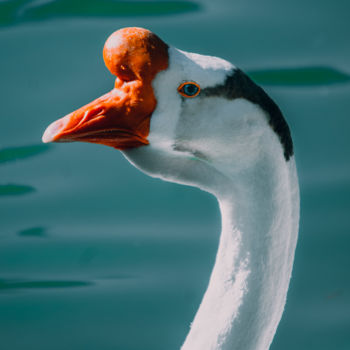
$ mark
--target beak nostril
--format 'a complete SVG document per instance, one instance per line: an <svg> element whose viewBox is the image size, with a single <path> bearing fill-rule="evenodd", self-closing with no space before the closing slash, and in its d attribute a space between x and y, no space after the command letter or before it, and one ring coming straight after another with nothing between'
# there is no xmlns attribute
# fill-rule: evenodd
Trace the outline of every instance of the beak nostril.
<svg viewBox="0 0 350 350"><path fill-rule="evenodd" d="M104 113L105 111L106 110L102 107L101 107L97 109L95 113L96 115L100 115Z"/></svg>
<svg viewBox="0 0 350 350"><path fill-rule="evenodd" d="M90 110L85 113L87 113L85 117L84 115L84 119L87 118L92 118L100 115L104 113L105 112L105 108L101 107L97 107L97 108Z"/></svg>
<svg viewBox="0 0 350 350"><path fill-rule="evenodd" d="M95 108L86 110L81 119L74 127L76 129L80 127L82 125L93 120L101 115L105 112L105 109L102 107L100 106Z"/></svg>

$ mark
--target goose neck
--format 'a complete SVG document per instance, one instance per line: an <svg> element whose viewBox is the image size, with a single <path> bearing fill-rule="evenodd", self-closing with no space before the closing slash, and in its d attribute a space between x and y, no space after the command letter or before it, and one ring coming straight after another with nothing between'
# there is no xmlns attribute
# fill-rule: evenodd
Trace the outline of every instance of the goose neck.
<svg viewBox="0 0 350 350"><path fill-rule="evenodd" d="M252 171L242 176L232 176L231 189L218 197L222 218L222 229L216 261L210 280L209 285L182 349L183 350L267 350L271 343L284 308L293 262L298 228L299 196L294 160L279 169L274 166L267 166L260 168L259 173Z"/></svg>

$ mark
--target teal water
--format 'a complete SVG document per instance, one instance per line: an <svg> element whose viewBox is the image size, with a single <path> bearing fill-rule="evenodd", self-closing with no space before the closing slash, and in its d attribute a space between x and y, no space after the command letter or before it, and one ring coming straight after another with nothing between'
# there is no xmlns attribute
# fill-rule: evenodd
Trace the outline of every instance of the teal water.
<svg viewBox="0 0 350 350"><path fill-rule="evenodd" d="M87 144L41 145L40 140L45 127L52 121L70 112L112 88L113 80L104 66L101 52L106 37L116 29L127 26L141 26L151 29L169 43L185 50L224 57L252 75L280 105L292 129L301 186L301 226L292 281L284 314L271 350L346 350L350 348L350 280L349 275L350 211L350 98L350 47L348 43L350 5L345 1L316 0L285 2L275 0L259 1L228 0L191 2L183 1L87 1L83 7L76 1L18 1L0 1L0 90L1 94L0 165L0 348L5 350L92 349L150 350L179 349L205 290L215 257L220 227L219 212L214 198L196 189L163 182L147 177L134 168L116 151L107 147Z"/></svg>

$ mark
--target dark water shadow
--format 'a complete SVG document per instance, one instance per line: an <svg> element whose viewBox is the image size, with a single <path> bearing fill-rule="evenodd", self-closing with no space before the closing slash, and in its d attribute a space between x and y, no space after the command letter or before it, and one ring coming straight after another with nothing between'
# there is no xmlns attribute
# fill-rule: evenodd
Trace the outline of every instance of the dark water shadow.
<svg viewBox="0 0 350 350"><path fill-rule="evenodd" d="M8 184L6 185L0 185L0 197L3 196L15 196L24 195L32 193L36 191L34 187L25 185L12 184Z"/></svg>
<svg viewBox="0 0 350 350"><path fill-rule="evenodd" d="M261 70L256 70L248 72L249 76L258 83L263 85L294 86L312 86L327 85L343 83L350 83L350 75L335 68L324 66L318 67L310 67L288 68Z"/></svg>
<svg viewBox="0 0 350 350"><path fill-rule="evenodd" d="M52 145L42 144L36 144L38 145L33 145L5 148L0 150L0 165L10 162L31 157L36 156L49 150L52 149ZM8 184L4 185L0 185L0 196L16 196L28 194L35 192L36 190L34 187L26 185L12 184Z"/></svg>
<svg viewBox="0 0 350 350"><path fill-rule="evenodd" d="M18 231L17 234L22 237L39 237L37 238L47 237L46 228L42 227L31 227L33 228L29 228Z"/></svg>
<svg viewBox="0 0 350 350"><path fill-rule="evenodd" d="M25 0L13 0L11 1L1 1L0 4L0 26L4 26L14 24L17 20L17 12L21 7L22 6L29 2Z"/></svg>
<svg viewBox="0 0 350 350"><path fill-rule="evenodd" d="M91 282L84 281L64 280L57 281L55 280L41 280L23 281L14 280L0 279L0 291L8 290L31 289L48 289L65 288L86 287L94 284Z"/></svg>
<svg viewBox="0 0 350 350"><path fill-rule="evenodd" d="M71 17L115 17L138 16L160 16L185 13L200 10L200 5L194 2L188 1L124 1L102 0L59 0L36 4L24 6L28 1L14 0L16 1L0 2L0 25L10 25L25 21L35 21L52 18Z"/></svg>
<svg viewBox="0 0 350 350"><path fill-rule="evenodd" d="M38 144L36 145L32 145L16 147L1 149L0 152L0 164L27 158L35 156L45 152L51 149L52 149L52 145L46 144Z"/></svg>

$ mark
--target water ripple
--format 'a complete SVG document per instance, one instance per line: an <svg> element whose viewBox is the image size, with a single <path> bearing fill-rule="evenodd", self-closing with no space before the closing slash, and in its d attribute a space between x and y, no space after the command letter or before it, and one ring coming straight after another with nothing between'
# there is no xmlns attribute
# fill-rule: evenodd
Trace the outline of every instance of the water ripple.
<svg viewBox="0 0 350 350"><path fill-rule="evenodd" d="M250 71L249 74L257 83L265 85L295 86L309 86L326 85L344 83L349 83L350 79L350 75L335 68L326 66L314 67L287 68L271 69Z"/></svg>
<svg viewBox="0 0 350 350"><path fill-rule="evenodd" d="M31 21L61 17L115 17L138 16L158 16L184 13L196 11L200 9L199 4L189 1L123 1L101 0L87 0L83 1L77 0L62 0L39 2L29 2L20 0L0 2L0 25L9 25L18 23L24 21Z"/></svg>
<svg viewBox="0 0 350 350"><path fill-rule="evenodd" d="M18 235L22 237L45 237L46 235L46 229L43 227L34 227L30 228L24 229L18 232Z"/></svg>
<svg viewBox="0 0 350 350"><path fill-rule="evenodd" d="M42 153L47 151L52 148L52 145L44 144L39 144L35 145L22 146L18 147L6 148L0 150L0 164L9 162L30 157L35 156Z"/></svg>
<svg viewBox="0 0 350 350"><path fill-rule="evenodd" d="M0 290L27 289L46 289L61 288L65 288L84 287L93 285L93 283L85 281L65 280L34 280L28 281L20 280L16 280L0 279Z"/></svg>
<svg viewBox="0 0 350 350"><path fill-rule="evenodd" d="M25 185L12 184L8 184L6 185L0 185L0 196L15 196L28 194L36 191L34 187Z"/></svg>

